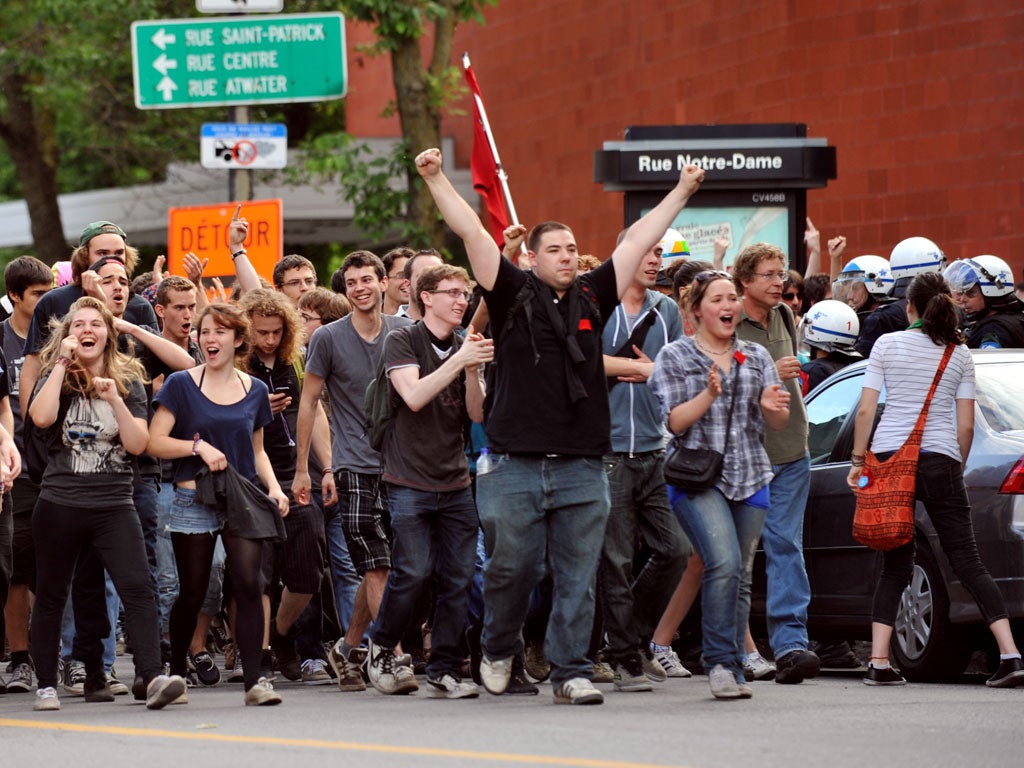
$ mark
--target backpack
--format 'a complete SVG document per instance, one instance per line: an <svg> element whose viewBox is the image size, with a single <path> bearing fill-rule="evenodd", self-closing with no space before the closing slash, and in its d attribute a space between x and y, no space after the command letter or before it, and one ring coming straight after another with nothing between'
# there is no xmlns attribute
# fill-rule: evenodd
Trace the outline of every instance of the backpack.
<svg viewBox="0 0 1024 768"><path fill-rule="evenodd" d="M374 375L365 390L363 408L365 420L365 434L371 447L378 452L382 450L385 436L391 425L398 406L398 396L394 391L385 368L385 348L382 349L375 368ZM415 347L418 339L422 340L423 334L417 326L403 326L397 329L409 334Z"/></svg>

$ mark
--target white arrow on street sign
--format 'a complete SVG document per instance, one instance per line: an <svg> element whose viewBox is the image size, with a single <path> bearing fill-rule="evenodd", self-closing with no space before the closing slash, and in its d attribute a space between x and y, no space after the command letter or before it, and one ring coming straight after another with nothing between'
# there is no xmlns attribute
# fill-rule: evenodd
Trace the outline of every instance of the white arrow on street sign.
<svg viewBox="0 0 1024 768"><path fill-rule="evenodd" d="M163 51L168 44L172 44L176 42L176 36L171 34L166 33L164 29L160 28L153 36L151 39L154 44Z"/></svg>
<svg viewBox="0 0 1024 768"><path fill-rule="evenodd" d="M153 63L154 68L163 75L167 75L168 70L178 68L178 62L173 59L168 59L165 53L162 53Z"/></svg>
<svg viewBox="0 0 1024 768"><path fill-rule="evenodd" d="M196 0L196 6L199 11L205 13L240 13L263 12L280 12L283 8L283 0Z"/></svg>
<svg viewBox="0 0 1024 768"><path fill-rule="evenodd" d="M177 90L178 86L170 78L165 75L155 88L162 93L165 101L170 101L174 90Z"/></svg>

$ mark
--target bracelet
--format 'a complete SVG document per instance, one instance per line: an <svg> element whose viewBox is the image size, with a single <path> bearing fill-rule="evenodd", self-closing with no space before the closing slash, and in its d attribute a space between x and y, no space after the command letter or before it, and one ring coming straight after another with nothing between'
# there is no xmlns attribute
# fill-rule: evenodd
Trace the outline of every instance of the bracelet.
<svg viewBox="0 0 1024 768"><path fill-rule="evenodd" d="M195 433L193 438L192 455L197 457L198 453L198 447L203 441L199 433Z"/></svg>
<svg viewBox="0 0 1024 768"><path fill-rule="evenodd" d="M333 473L333 468L329 466L323 468L322 472L324 475Z"/></svg>
<svg viewBox="0 0 1024 768"><path fill-rule="evenodd" d="M863 460L851 460L851 466L854 467L861 467L865 466L865 461Z"/></svg>
<svg viewBox="0 0 1024 768"><path fill-rule="evenodd" d="M244 248L239 250L232 253L231 256L233 262L238 257L242 255L247 255L247 251Z"/></svg>
<svg viewBox="0 0 1024 768"><path fill-rule="evenodd" d="M62 365L66 368L70 368L72 364L72 360L68 357L63 355L61 355L56 358L54 362L54 366L58 365Z"/></svg>

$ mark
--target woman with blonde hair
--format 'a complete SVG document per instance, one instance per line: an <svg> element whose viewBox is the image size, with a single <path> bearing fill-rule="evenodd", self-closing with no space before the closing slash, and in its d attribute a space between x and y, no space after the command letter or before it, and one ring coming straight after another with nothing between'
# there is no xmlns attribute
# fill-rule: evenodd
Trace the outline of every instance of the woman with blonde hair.
<svg viewBox="0 0 1024 768"><path fill-rule="evenodd" d="M37 430L45 430L49 454L32 520L37 564L36 600L31 619L31 637L39 682L35 710L60 710L56 689L61 620L78 555L93 547L110 576L124 605L137 674L132 694L153 709L160 709L186 692L183 677L161 675L157 606L139 522L133 503L133 459L147 448L148 435L146 426L147 404L142 367L136 360L118 351L114 318L101 301L87 296L76 300L62 321L54 323L51 338L41 353L42 379L27 413ZM98 645L82 660L86 666L85 695L86 701L114 701L103 667L102 648ZM95 619L106 624L105 614ZM94 575L80 572L78 579Z"/></svg>

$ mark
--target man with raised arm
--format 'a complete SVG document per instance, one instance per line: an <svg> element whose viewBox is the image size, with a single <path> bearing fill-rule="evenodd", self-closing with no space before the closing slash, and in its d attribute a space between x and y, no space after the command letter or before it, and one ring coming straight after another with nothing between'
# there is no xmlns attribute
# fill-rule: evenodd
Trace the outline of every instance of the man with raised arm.
<svg viewBox="0 0 1024 768"><path fill-rule="evenodd" d="M478 477L478 507L489 558L484 574L485 611L481 679L488 691L499 695L507 689L513 657L522 651L521 630L531 591L549 567L553 578L553 604L545 642L556 703L601 704L604 696L590 682L592 664L586 657L594 613L594 582L609 508L608 485L601 457L610 450L610 418L600 336L603 318L608 318L633 279L644 255L661 237L703 179L704 171L687 165L674 189L653 209L630 228L605 265L577 278L577 245L567 225L549 221L535 226L528 239L529 256L537 261L532 272L523 272L506 259L471 207L443 175L440 150L431 148L417 155L416 164L446 222L464 242L475 277L488 304L495 347L494 388L487 396L487 431L494 467Z"/></svg>

